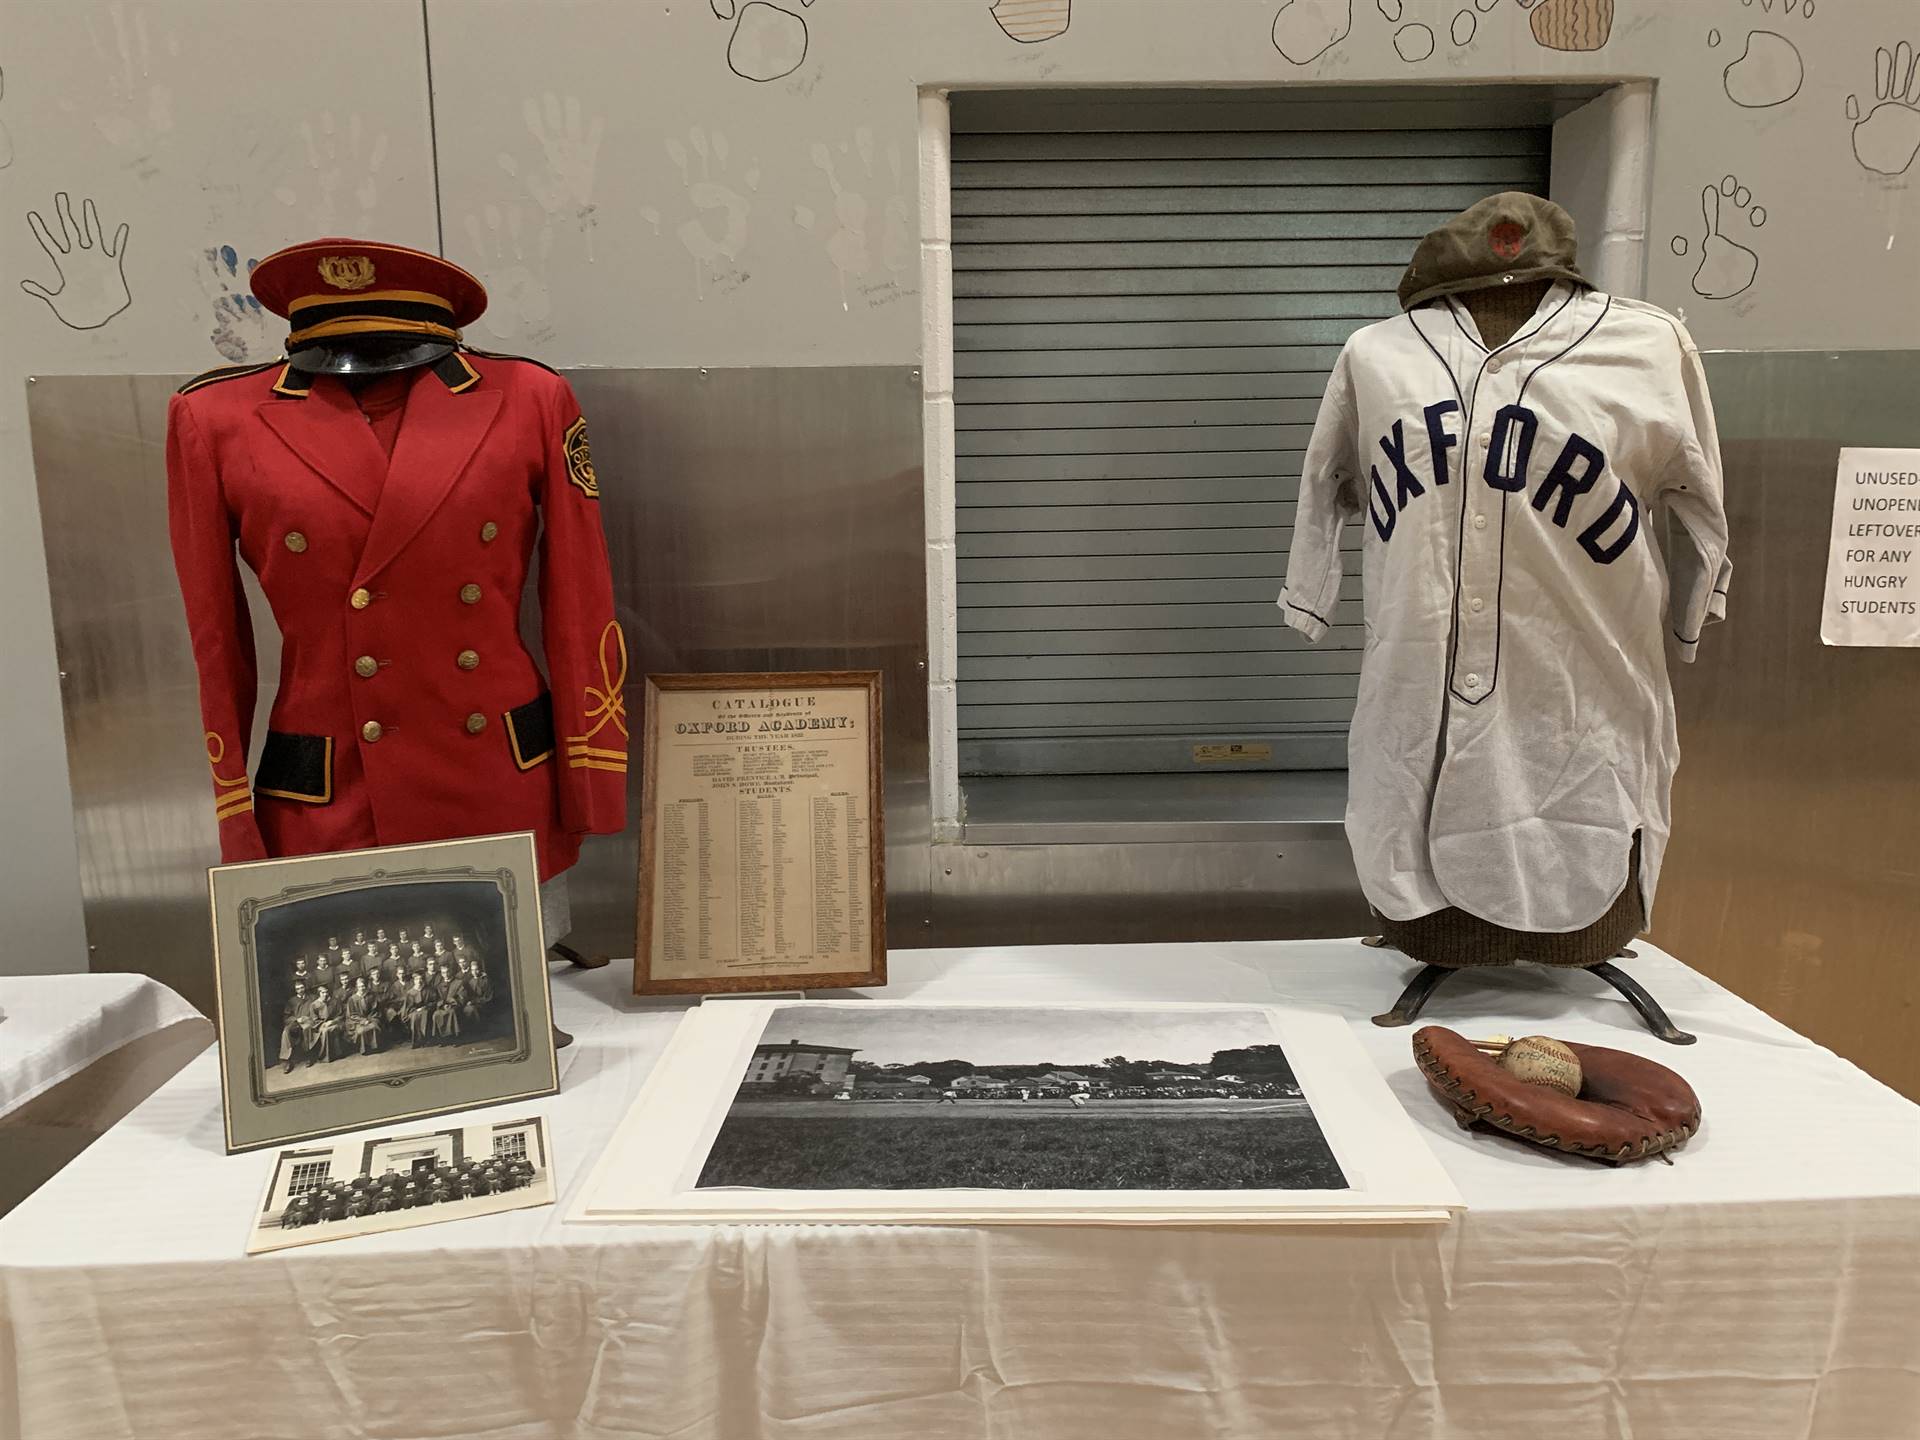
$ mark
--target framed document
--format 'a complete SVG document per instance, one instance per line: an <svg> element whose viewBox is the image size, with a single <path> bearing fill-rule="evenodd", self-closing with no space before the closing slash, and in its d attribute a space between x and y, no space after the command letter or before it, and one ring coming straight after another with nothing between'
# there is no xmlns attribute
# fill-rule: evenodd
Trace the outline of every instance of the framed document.
<svg viewBox="0 0 1920 1440"><path fill-rule="evenodd" d="M687 994L879 985L886 983L880 673L850 672L651 675L646 679L643 784L634 994Z"/></svg>

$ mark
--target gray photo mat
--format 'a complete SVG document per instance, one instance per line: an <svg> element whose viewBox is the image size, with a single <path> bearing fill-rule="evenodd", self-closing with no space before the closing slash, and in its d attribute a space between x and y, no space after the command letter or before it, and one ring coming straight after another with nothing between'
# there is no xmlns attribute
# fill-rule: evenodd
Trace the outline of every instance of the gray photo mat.
<svg viewBox="0 0 1920 1440"><path fill-rule="evenodd" d="M209 871L223 1106L229 1153L554 1093L558 1086L534 837L521 833L222 866ZM384 885L477 881L495 884L501 899L513 1006L514 1043L502 1053L424 1065L418 1073L378 1075L269 1095L260 1086L267 1057L259 1048L275 1041L262 1031L254 925L264 909Z"/></svg>

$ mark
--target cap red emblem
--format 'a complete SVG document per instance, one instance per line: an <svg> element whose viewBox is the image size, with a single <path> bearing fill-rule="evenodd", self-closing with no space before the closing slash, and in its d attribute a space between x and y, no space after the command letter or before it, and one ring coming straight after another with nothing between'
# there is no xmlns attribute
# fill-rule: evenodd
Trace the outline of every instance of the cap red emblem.
<svg viewBox="0 0 1920 1440"><path fill-rule="evenodd" d="M1525 244L1527 232L1523 226L1513 221L1503 221L1492 226L1488 234L1489 245L1495 256L1503 260L1513 260L1519 256Z"/></svg>

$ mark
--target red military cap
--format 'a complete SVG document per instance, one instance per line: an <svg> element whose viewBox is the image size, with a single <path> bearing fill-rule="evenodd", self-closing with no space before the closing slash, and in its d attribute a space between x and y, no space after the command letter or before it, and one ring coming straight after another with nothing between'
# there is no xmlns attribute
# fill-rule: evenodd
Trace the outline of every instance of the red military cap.
<svg viewBox="0 0 1920 1440"><path fill-rule="evenodd" d="M469 272L437 255L401 246L330 236L284 248L261 260L250 276L253 292L265 308L291 322L288 349L344 335L379 333L458 341L461 329L483 314L487 298L483 284Z"/></svg>

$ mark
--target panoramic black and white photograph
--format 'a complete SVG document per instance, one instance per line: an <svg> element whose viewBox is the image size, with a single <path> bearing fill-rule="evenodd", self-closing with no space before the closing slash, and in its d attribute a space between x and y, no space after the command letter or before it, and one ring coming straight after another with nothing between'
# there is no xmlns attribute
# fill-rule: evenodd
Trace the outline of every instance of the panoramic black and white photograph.
<svg viewBox="0 0 1920 1440"><path fill-rule="evenodd" d="M1344 1190L1348 1184L1265 1012L1256 1008L1152 1009L800 1006L775 1009L755 1046L698 1179L699 1189L874 1190L952 1189L1133 1191Z"/></svg>
<svg viewBox="0 0 1920 1440"><path fill-rule="evenodd" d="M543 1117L526 1117L393 1135L353 1136L284 1149L279 1153L249 1236L247 1254L551 1204L554 1198L551 1151Z"/></svg>
<svg viewBox="0 0 1920 1440"><path fill-rule="evenodd" d="M512 1052L517 1046L514 980L504 902L499 886L484 880L412 880L371 884L260 907L251 930L257 997L253 1042L259 1088L270 1097L337 1083L418 1073Z"/></svg>

